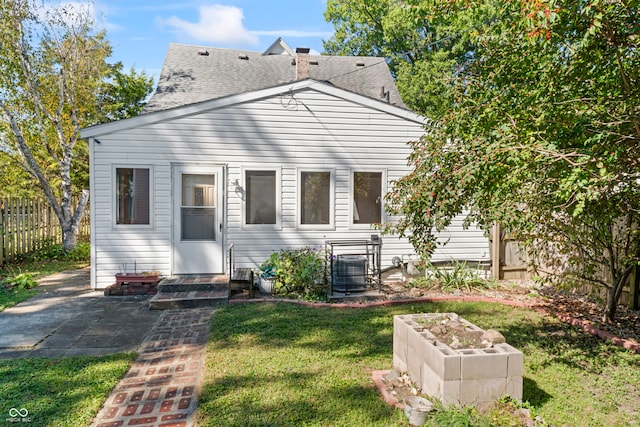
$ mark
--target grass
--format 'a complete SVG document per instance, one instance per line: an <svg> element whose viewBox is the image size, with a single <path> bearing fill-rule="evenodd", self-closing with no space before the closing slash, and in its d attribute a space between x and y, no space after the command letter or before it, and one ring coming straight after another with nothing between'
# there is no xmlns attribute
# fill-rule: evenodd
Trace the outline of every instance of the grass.
<svg viewBox="0 0 640 427"><path fill-rule="evenodd" d="M0 268L0 278L5 277L14 276L23 273L32 274L37 279L40 277L62 271L76 269L86 267L90 263L86 260L48 260L46 261L35 261L28 263L6 265ZM40 292L39 288L26 289L22 289L15 287L10 287L0 286L0 312L32 297Z"/></svg>
<svg viewBox="0 0 640 427"><path fill-rule="evenodd" d="M372 370L390 369L392 365L392 315L419 312L455 312L481 327L499 329L511 344L525 353L524 400L549 423L555 425L628 426L640 421L640 356L625 351L534 312L495 304L446 302L365 309L313 308L286 304L232 305L221 308L214 315L207 356L207 366L200 403L200 426L253 426L404 426L409 425L402 411L391 408L382 401L370 379ZM472 409L458 410L450 409L438 415L437 425L508 425L502 413L479 414Z"/></svg>
<svg viewBox="0 0 640 427"><path fill-rule="evenodd" d="M54 359L23 359L0 361L0 422L6 421L11 408L28 410L29 426L88 426L97 413L109 393L127 371L135 358L135 353L121 354L100 357L78 357ZM12 423L7 420L7 424L17 425L22 423Z"/></svg>

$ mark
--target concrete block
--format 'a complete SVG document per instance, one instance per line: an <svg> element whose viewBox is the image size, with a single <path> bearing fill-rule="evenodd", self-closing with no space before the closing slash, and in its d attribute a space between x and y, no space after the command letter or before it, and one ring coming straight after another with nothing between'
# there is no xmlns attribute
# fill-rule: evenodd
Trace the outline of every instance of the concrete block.
<svg viewBox="0 0 640 427"><path fill-rule="evenodd" d="M494 349L484 349L475 354L465 354L461 359L461 379L466 380L501 378L503 379L507 377L507 364L508 358L506 354L498 352Z"/></svg>
<svg viewBox="0 0 640 427"><path fill-rule="evenodd" d="M458 404L460 400L460 380L446 381L435 374L435 373L427 364L423 364L422 369L422 373L420 381L420 388L422 393L438 399L446 404Z"/></svg>
<svg viewBox="0 0 640 427"><path fill-rule="evenodd" d="M518 350L506 343L493 346L508 355L507 377L524 376L524 356L522 352Z"/></svg>
<svg viewBox="0 0 640 427"><path fill-rule="evenodd" d="M476 379L472 380L468 379L463 379L460 383L460 404L465 405L480 404L493 402L503 397L507 392L507 378L494 378L492 379Z"/></svg>
<svg viewBox="0 0 640 427"><path fill-rule="evenodd" d="M506 393L512 398L518 401L522 402L523 390L523 379L520 375L516 377L507 377L506 386Z"/></svg>
<svg viewBox="0 0 640 427"><path fill-rule="evenodd" d="M441 396L443 387L443 382L442 378L437 375L426 363L422 368L421 376L417 382L420 389L424 394L438 398Z"/></svg>

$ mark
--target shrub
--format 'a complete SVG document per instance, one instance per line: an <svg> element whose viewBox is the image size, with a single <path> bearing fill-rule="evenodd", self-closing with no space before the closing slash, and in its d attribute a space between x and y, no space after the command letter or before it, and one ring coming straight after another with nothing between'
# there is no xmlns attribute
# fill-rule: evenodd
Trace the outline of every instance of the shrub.
<svg viewBox="0 0 640 427"><path fill-rule="evenodd" d="M34 277L32 273L19 273L11 276L5 277L0 283L3 287L8 288L16 288L21 290L34 288L38 284Z"/></svg>
<svg viewBox="0 0 640 427"><path fill-rule="evenodd" d="M85 242L78 242L75 248L70 251L65 251L61 244L56 243L51 239L44 242L41 248L23 255L19 257L19 261L24 262L50 261L54 260L63 261L82 261L90 259L90 244Z"/></svg>
<svg viewBox="0 0 640 427"><path fill-rule="evenodd" d="M494 281L480 277L477 270L470 268L466 262L459 262L455 261L451 267L437 267L431 264L426 265L427 271L425 277L414 279L409 283L412 287L431 289L437 288L444 291L469 291L472 289L485 289L495 287Z"/></svg>
<svg viewBox="0 0 640 427"><path fill-rule="evenodd" d="M265 277L275 277L275 294L292 295L311 300L326 299L325 257L323 252L310 247L303 247L299 249L285 249L272 253L270 257L260 265L261 275Z"/></svg>

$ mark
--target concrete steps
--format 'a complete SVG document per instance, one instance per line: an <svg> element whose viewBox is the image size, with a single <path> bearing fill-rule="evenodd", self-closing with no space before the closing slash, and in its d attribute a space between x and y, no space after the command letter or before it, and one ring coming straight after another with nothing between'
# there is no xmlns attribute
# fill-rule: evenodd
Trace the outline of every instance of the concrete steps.
<svg viewBox="0 0 640 427"><path fill-rule="evenodd" d="M149 308L153 310L178 309L210 307L228 303L229 295L229 278L225 275L194 275L192 276L178 276L170 277L161 281L158 285L158 292L149 301Z"/></svg>

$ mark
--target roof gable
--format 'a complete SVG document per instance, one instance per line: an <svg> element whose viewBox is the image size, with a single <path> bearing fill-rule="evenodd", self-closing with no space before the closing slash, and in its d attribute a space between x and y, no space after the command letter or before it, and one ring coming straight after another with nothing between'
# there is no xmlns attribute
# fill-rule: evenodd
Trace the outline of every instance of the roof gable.
<svg viewBox="0 0 640 427"><path fill-rule="evenodd" d="M145 108L145 113L173 108L181 106L258 90L296 81L296 54L280 37L265 52L212 48L190 45L170 44L156 90ZM309 78L318 81L325 81L346 90L400 107L406 108L400 97L386 62L384 58L370 57L308 55L309 67Z"/></svg>
<svg viewBox="0 0 640 427"><path fill-rule="evenodd" d="M277 38L262 54L263 56L276 55L284 55L295 56L295 53L281 37Z"/></svg>
<svg viewBox="0 0 640 427"><path fill-rule="evenodd" d="M304 90L313 90L360 104L415 123L424 124L426 119L404 108L402 108L379 100L375 100L334 86L326 82L322 82L306 79L254 91L229 96L154 112L112 122L89 127L81 130L81 138L91 138L96 137L174 119L198 114L208 110L223 108L234 105L282 95L295 93Z"/></svg>

